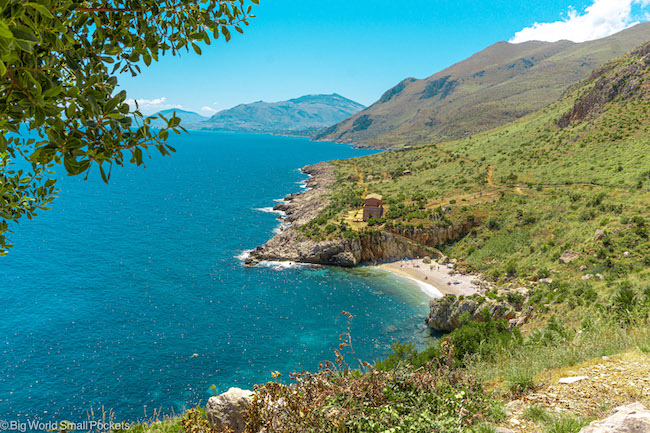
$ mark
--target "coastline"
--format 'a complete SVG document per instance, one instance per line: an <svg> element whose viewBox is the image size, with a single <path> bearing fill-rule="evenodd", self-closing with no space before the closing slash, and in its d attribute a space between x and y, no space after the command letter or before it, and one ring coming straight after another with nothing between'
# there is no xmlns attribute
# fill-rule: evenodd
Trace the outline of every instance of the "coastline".
<svg viewBox="0 0 650 433"><path fill-rule="evenodd" d="M474 275L467 275L455 273L453 264L443 265L434 260L429 263L424 263L424 259L413 259L407 260L405 259L378 265L378 267L392 273L431 287L427 289L422 285L422 291L433 298L440 298L446 295L465 296L469 296L480 293L480 288L477 281L478 277Z"/></svg>

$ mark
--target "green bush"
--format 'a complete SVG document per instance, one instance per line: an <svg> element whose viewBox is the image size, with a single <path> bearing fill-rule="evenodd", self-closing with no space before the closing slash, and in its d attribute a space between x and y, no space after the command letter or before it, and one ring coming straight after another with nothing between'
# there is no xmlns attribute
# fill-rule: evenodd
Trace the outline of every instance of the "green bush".
<svg viewBox="0 0 650 433"><path fill-rule="evenodd" d="M336 231L337 230L337 226L333 224L328 224L325 228L324 230L327 235L328 233L328 235Z"/></svg>
<svg viewBox="0 0 650 433"><path fill-rule="evenodd" d="M505 347L513 348L522 344L523 339L518 329L509 329L507 320L493 320L485 310L482 322L470 321L464 323L462 327L452 331L449 335L449 339L453 343L455 350L455 355L458 361L463 364L467 356L478 354L482 359L492 359L492 354Z"/></svg>

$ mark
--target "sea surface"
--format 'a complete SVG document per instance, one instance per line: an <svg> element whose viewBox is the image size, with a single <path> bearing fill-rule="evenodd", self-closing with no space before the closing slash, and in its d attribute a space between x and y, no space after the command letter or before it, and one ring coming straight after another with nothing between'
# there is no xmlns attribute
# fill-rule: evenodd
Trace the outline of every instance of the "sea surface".
<svg viewBox="0 0 650 433"><path fill-rule="evenodd" d="M373 152L340 144L311 142L306 139L259 135L195 132L169 139L178 151L171 157L152 156L145 168L132 166L114 169L109 185L104 184L96 170L88 178L59 175L59 198L33 221L21 221L10 236L14 246L0 264L0 420L79 421L97 419L102 409L111 412L114 420L130 422L148 418L154 413L171 414L207 401L213 384L220 393L233 386L245 388L271 379L271 371L280 371L285 379L292 370L316 370L320 361L334 360L334 350L348 325L341 311L354 315L350 328L357 357L371 362L388 354L390 342L409 340L421 344L428 334L422 330L428 300L415 283L370 267L348 270L315 266L284 266L274 263L246 268L241 261L242 253L268 241L280 224L269 208L286 195L300 190L306 177L298 168L325 160L362 156Z"/></svg>

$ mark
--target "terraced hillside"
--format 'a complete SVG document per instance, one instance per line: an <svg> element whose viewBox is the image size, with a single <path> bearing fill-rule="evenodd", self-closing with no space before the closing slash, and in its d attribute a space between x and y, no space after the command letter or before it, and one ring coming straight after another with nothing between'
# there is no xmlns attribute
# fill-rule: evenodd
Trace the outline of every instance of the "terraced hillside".
<svg viewBox="0 0 650 433"><path fill-rule="evenodd" d="M650 39L650 23L643 23L607 38L578 44L568 41L560 41L555 43L529 42L518 44L499 42L471 57L425 79L408 78L386 92L375 104L326 130L314 139L329 141L351 142L367 147L388 148L447 141L470 136L510 122L536 111L558 99L568 86L587 77L594 68L622 55Z"/></svg>

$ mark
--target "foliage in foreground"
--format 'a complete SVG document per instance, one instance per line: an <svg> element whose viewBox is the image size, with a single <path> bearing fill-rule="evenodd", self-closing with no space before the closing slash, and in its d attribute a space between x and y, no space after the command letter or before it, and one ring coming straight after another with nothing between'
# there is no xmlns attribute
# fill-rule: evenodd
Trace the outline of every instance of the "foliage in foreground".
<svg viewBox="0 0 650 433"><path fill-rule="evenodd" d="M112 164L122 165L125 160L141 165L150 145L165 156L174 150L165 143L169 130L179 133L180 118L173 116L160 131L153 131L138 109L129 105L124 91L118 92L118 73L139 74L142 63L148 65L167 52L175 55L190 48L200 55L200 42L208 44L221 35L228 41L231 29L241 32L251 14L244 0L172 0L160 3L154 0L119 0L111 1L41 0L32 2L6 0L0 3L0 255L9 246L4 236L10 222L19 220L22 216L33 217L36 211L44 209L56 192L50 169L55 164L63 164L69 176L88 172L94 164L105 181L109 180Z"/></svg>
<svg viewBox="0 0 650 433"><path fill-rule="evenodd" d="M335 432L431 432L456 432L483 420L489 412L489 402L482 386L455 366L452 345L442 345L443 361L434 360L417 369L405 364L391 370L372 369L366 372L341 368L345 365L339 360L338 366L326 365L317 373L304 372L292 375L293 383L289 385L273 382L257 387L253 404L247 416L247 431L256 432L263 428L267 432Z"/></svg>
<svg viewBox="0 0 650 433"><path fill-rule="evenodd" d="M608 308L604 308L590 320L585 320L579 330L570 329L553 317L541 328L524 339L518 332L503 327L499 321L469 322L436 345L418 353L410 343L393 345L394 353L370 370L367 364L360 363L360 370L351 369L337 350L337 364L324 364L317 373L292 373L290 385L273 381L257 387L254 402L245 416L248 423L246 432L321 432L463 432L495 432L491 424L503 422L506 417L503 405L485 390L485 384L494 385L503 384L503 397L510 398L537 386L534 378L546 369L574 365L592 358L620 353L635 347L650 351L649 309L647 299L637 293L634 302L625 294L615 296ZM526 409L523 417L544 426L545 431L559 433L577 432L589 421L574 415L558 417L538 405ZM215 432L207 423L204 410L194 409L187 412L181 421L154 424L146 431L177 432L182 427L186 433ZM454 337L465 338L468 350L462 354L454 349ZM631 301L635 308L628 308Z"/></svg>

